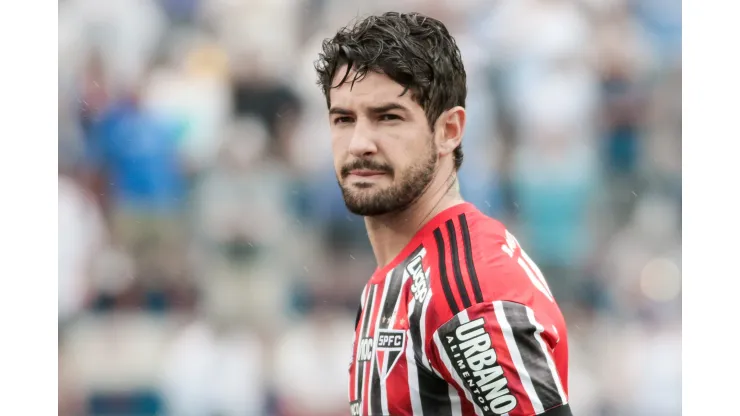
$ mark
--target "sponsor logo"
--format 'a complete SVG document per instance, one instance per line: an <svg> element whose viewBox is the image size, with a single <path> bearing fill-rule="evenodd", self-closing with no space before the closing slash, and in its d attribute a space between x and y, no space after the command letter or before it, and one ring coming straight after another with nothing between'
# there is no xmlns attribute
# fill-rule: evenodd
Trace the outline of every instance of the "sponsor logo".
<svg viewBox="0 0 740 416"><path fill-rule="evenodd" d="M358 400L350 402L350 408L351 416L360 416L362 407L362 402Z"/></svg>
<svg viewBox="0 0 740 416"><path fill-rule="evenodd" d="M445 335L444 347L455 371L472 395L474 400L487 415L500 415L512 411L517 405L516 399L507 387L509 382L504 375L501 367L497 363L497 355L492 346L490 335L485 331L485 321L483 317L458 326L453 332Z"/></svg>
<svg viewBox="0 0 740 416"><path fill-rule="evenodd" d="M359 344L358 351L358 362L366 362L371 360L373 349L373 338L366 337L361 339Z"/></svg>
<svg viewBox="0 0 740 416"><path fill-rule="evenodd" d="M400 351L403 349L404 339L404 331L400 330L379 330L377 337L377 350L394 351Z"/></svg>
<svg viewBox="0 0 740 416"><path fill-rule="evenodd" d="M428 294L429 290L427 283L430 271L429 267L426 271L423 270L422 261L426 251L422 251L410 261L406 268L405 272L412 277L411 291L416 301L421 303L425 300Z"/></svg>

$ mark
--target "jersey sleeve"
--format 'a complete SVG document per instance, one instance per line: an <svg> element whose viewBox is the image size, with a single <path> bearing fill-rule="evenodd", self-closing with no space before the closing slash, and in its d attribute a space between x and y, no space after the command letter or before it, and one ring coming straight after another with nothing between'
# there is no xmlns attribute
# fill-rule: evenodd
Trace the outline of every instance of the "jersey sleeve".
<svg viewBox="0 0 740 416"><path fill-rule="evenodd" d="M479 408L478 415L502 415L517 416L532 415L565 416L571 415L566 395L553 356L553 350L558 341L557 334L551 329L546 329L531 308L521 303L503 300L475 304L461 311L434 331L429 347L429 362L435 371Z"/></svg>

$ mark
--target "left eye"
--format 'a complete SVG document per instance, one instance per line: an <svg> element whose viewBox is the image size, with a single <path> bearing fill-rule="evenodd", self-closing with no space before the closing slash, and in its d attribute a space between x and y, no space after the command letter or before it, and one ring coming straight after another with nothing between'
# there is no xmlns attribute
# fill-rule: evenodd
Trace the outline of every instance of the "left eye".
<svg viewBox="0 0 740 416"><path fill-rule="evenodd" d="M385 114L379 117L381 121L400 120L400 117L394 114Z"/></svg>

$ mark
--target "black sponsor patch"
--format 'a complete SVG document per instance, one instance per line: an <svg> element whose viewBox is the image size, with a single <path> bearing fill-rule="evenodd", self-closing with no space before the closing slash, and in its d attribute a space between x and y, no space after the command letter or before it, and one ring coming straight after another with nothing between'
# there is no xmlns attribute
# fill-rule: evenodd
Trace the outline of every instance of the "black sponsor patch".
<svg viewBox="0 0 740 416"><path fill-rule="evenodd" d="M377 338L377 350L398 351L402 350L404 343L404 330L380 330L376 336Z"/></svg>
<svg viewBox="0 0 740 416"><path fill-rule="evenodd" d="M492 346L490 335L486 332L484 317L460 324L458 316L440 329L440 338L452 368L465 388L470 392L473 402L483 411L486 416L504 414L513 410L517 404L516 397L508 390L508 381L504 375L503 370L497 361L496 353Z"/></svg>

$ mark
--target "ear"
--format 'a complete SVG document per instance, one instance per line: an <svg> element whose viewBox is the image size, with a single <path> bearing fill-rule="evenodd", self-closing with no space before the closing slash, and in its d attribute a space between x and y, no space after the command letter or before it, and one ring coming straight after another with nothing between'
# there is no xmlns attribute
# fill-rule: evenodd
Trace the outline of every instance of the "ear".
<svg viewBox="0 0 740 416"><path fill-rule="evenodd" d="M435 126L435 140L440 157L452 154L455 148L459 146L463 137L466 119L466 113L464 108L460 106L456 106L442 113L438 119Z"/></svg>

